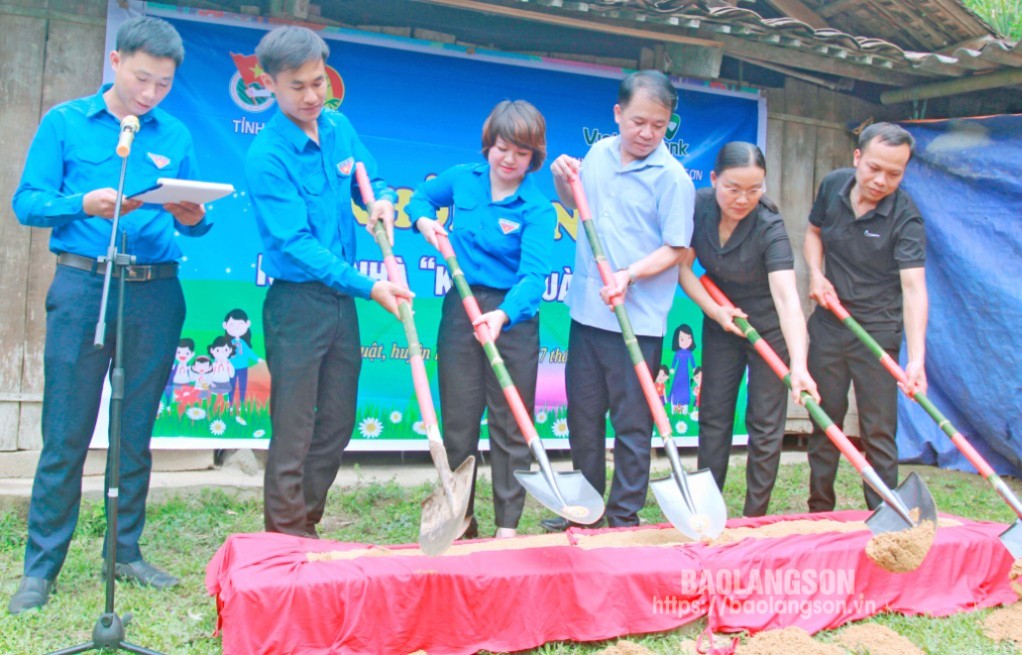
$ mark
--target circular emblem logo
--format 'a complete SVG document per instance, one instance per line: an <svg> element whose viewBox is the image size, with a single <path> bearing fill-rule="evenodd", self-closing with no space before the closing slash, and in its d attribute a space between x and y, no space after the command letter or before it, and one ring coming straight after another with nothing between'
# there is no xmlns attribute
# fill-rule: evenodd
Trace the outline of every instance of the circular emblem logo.
<svg viewBox="0 0 1022 655"><path fill-rule="evenodd" d="M241 75L236 72L231 78L229 84L229 93L232 100L239 108L251 112L262 112L272 107L275 101L272 93L257 82L246 84Z"/></svg>

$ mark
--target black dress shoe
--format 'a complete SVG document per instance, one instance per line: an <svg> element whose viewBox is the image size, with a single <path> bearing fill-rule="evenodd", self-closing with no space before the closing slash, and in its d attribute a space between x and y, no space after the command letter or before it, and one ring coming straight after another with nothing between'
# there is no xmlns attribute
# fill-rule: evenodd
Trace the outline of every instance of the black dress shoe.
<svg viewBox="0 0 1022 655"><path fill-rule="evenodd" d="M606 522L603 516L595 523L588 525L572 522L561 516L555 516L540 520L540 526L546 531L551 533L562 532L566 531L569 527L578 528L587 528L591 529L603 527Z"/></svg>
<svg viewBox="0 0 1022 655"><path fill-rule="evenodd" d="M179 579L144 560L141 559L130 563L115 563L115 579L125 581L132 581L140 585L160 589L172 588L180 583ZM103 574L104 579L107 572L104 567Z"/></svg>
<svg viewBox="0 0 1022 655"><path fill-rule="evenodd" d="M9 601L8 610L11 615L17 615L27 611L43 607L47 602L53 587L53 581L35 577L25 576L21 581L18 589Z"/></svg>

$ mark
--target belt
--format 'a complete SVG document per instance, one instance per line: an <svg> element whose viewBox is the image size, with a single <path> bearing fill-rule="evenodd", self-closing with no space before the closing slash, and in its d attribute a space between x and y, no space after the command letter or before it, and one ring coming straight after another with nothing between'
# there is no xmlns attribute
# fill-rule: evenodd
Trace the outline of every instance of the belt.
<svg viewBox="0 0 1022 655"><path fill-rule="evenodd" d="M125 282L139 282L178 277L178 262L165 263L146 265L130 265L126 267L114 267L113 272L113 277L120 277L121 270L125 270ZM57 256L57 264L91 272L97 275L105 275L108 262L100 262L94 259L71 253L62 253Z"/></svg>

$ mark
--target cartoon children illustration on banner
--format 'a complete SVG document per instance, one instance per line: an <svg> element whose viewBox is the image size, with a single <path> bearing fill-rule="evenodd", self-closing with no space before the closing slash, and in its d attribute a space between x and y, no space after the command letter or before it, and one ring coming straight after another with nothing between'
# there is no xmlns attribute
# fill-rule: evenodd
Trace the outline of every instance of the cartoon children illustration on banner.
<svg viewBox="0 0 1022 655"><path fill-rule="evenodd" d="M673 374L670 391L667 400L670 404L669 408L674 414L688 413L692 397L691 390L691 382L692 378L690 374L696 367L694 352L696 346L692 328L687 324L681 324L676 328L672 340L672 347L675 353L671 367Z"/></svg>

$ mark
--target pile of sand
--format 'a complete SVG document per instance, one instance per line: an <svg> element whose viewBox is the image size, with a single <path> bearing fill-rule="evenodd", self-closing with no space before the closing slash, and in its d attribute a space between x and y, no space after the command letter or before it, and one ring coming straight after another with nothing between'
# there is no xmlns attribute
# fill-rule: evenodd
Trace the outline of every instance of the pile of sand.
<svg viewBox="0 0 1022 655"><path fill-rule="evenodd" d="M821 520L811 520L799 519L781 521L757 527L745 527L725 529L720 536L708 542L708 546L718 546L738 542L748 538L762 539L783 537L796 534L801 535L854 532L869 529L863 521L854 521L844 522L827 519Z"/></svg>
<svg viewBox="0 0 1022 655"><path fill-rule="evenodd" d="M649 527L640 529L607 531L597 534L567 533L538 535L523 535L513 539L460 541L451 546L442 556L459 556L486 551L514 550L558 546L573 546L585 549L620 547L674 547L696 543L672 527ZM747 538L762 539L778 538L793 535L806 535L828 533L844 533L869 530L863 521L808 520L800 519L782 521L758 527L728 528L714 540L704 540L705 544L712 547L739 542ZM870 555L880 566L896 572L913 571L922 561L932 541L934 530L931 523L928 532L907 536L908 545L900 543L907 537L877 536L870 543L878 553L879 560ZM422 551L414 547L390 547L370 545L366 547L343 551L311 552L306 555L310 561L349 560L364 557L395 556L400 557L423 556ZM958 521L942 519L938 523L943 527L961 525ZM1022 579L1016 591L1022 596ZM1022 575L1022 560L1018 560L1019 574ZM911 551L903 552L907 546ZM904 535L905 531L894 535Z"/></svg>
<svg viewBox="0 0 1022 655"><path fill-rule="evenodd" d="M548 534L523 536L512 539L494 539L479 541L467 541L457 542L444 552L442 556L457 556L486 551L514 550L560 546L571 546L566 534ZM425 555L420 549L412 547L389 548L384 546L371 545L367 547L341 551L310 552L306 554L308 561L349 560L364 557L394 556L399 557L417 557Z"/></svg>
<svg viewBox="0 0 1022 655"><path fill-rule="evenodd" d="M997 610L990 614L983 622L984 633L991 639L998 642L1009 640L1022 647L1022 603L1016 603Z"/></svg>
<svg viewBox="0 0 1022 655"><path fill-rule="evenodd" d="M919 567L925 558L935 537L936 525L931 521L921 521L917 526L904 530L876 535L870 539L866 547L866 554L872 561L885 570L896 573L905 573L913 571Z"/></svg>
<svg viewBox="0 0 1022 655"><path fill-rule="evenodd" d="M867 653L871 655L924 655L924 651L903 636L891 629L877 624L858 624L850 627L842 631L835 640L850 651L856 653Z"/></svg>
<svg viewBox="0 0 1022 655"><path fill-rule="evenodd" d="M653 652L641 645L626 640L622 640L598 652L596 655L654 655Z"/></svg>
<svg viewBox="0 0 1022 655"><path fill-rule="evenodd" d="M1014 562L1009 575L1009 579L1011 587L1020 598L1022 598L1022 559L1016 559Z"/></svg>
<svg viewBox="0 0 1022 655"><path fill-rule="evenodd" d="M844 650L836 646L815 641L804 629L796 627L790 627L778 630L770 630L759 633L752 637L744 644L739 646L736 651L736 655L845 655Z"/></svg>

